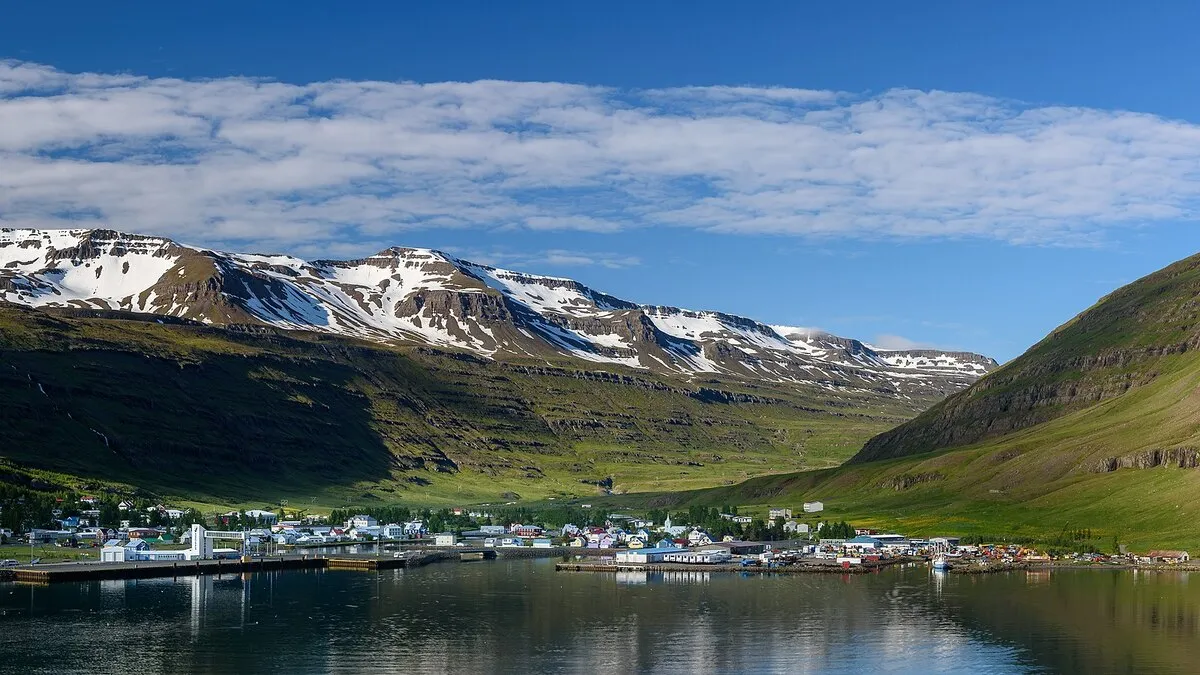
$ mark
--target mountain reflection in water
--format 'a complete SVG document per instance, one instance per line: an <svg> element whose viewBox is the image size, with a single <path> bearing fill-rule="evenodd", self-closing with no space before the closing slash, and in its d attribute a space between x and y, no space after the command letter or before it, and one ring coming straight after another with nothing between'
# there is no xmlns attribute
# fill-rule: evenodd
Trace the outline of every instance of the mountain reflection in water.
<svg viewBox="0 0 1200 675"><path fill-rule="evenodd" d="M375 574L327 571L32 586L0 584L0 670L26 673L123 671L132 662L138 672L417 672L522 673L737 672L840 673L1193 672L1200 661L1200 589L1186 574L1080 571L965 576L933 574L925 567L896 568L880 574L769 576L697 573L555 573L552 560L444 564Z"/></svg>

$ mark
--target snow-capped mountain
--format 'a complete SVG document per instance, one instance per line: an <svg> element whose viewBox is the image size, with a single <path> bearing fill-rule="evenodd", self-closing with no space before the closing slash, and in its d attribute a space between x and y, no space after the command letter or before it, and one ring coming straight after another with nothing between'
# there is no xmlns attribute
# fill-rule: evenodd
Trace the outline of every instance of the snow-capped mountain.
<svg viewBox="0 0 1200 675"><path fill-rule="evenodd" d="M525 274L472 263L429 249L391 248L359 261L308 261L289 256L228 253L181 245L167 239L101 230L51 230L1 229L0 234L0 300L27 305L134 311L179 317L211 324L264 324L286 329L321 331L387 343L424 344L467 351L493 358L547 359L564 356L589 362L678 374L691 378L724 376L826 387L862 389L898 395L946 393L966 387L998 364L987 357L957 352L874 350L858 341L803 329L771 327L749 319L716 312L640 305L603 294L570 279Z"/></svg>

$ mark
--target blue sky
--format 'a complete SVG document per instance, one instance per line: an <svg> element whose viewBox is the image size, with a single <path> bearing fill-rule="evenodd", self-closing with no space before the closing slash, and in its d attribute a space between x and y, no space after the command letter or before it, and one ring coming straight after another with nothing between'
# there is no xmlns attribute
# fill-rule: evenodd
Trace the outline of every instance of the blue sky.
<svg viewBox="0 0 1200 675"><path fill-rule="evenodd" d="M870 341L970 349L1008 360L1109 290L1200 249L1200 75L1199 7L1194 3L952 3L756 3L751 7L722 3L602 3L588 8L559 3L367 3L352 13L317 2L204 3L175 7L63 2L10 7L0 25L0 67L0 224L15 226L109 225L207 245L347 258L390 245L431 246L484 262L573 278L633 301L733 312L776 324L813 326Z"/></svg>

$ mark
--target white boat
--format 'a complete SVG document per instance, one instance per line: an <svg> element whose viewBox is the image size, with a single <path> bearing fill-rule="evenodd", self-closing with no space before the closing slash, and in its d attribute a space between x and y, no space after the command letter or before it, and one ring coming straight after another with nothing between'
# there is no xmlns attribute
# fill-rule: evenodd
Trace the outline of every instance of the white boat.
<svg viewBox="0 0 1200 675"><path fill-rule="evenodd" d="M932 566L936 570L948 570L950 566L948 559L943 555L937 555L933 560Z"/></svg>

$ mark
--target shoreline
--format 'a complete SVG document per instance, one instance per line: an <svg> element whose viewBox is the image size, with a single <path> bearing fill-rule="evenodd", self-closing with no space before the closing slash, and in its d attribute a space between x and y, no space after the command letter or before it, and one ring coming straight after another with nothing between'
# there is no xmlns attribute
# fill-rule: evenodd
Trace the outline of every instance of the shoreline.
<svg viewBox="0 0 1200 675"><path fill-rule="evenodd" d="M1183 565L1145 565L1129 563L1111 564L1086 564L1074 562L1060 562L1051 561L1032 563L1009 563L990 565L973 565L967 564L951 566L946 572L954 574L986 574L1016 571L1043 571L1066 570L1104 571L1178 572L1200 572L1200 565L1189 564Z"/></svg>
<svg viewBox="0 0 1200 675"><path fill-rule="evenodd" d="M657 572L706 572L729 573L780 574L870 574L893 566L916 563L921 561L907 558L868 564L853 565L846 568L836 564L813 564L785 565L773 567L760 565L744 566L737 564L648 563L644 564L616 563L598 563L577 561L556 563L556 571L610 573L632 571Z"/></svg>
<svg viewBox="0 0 1200 675"><path fill-rule="evenodd" d="M85 581L255 573L265 571L308 570L341 570L374 571L418 567L437 562L457 562L470 563L485 559L529 559L562 557L568 555L600 556L612 553L608 549L536 548L495 548L425 547L422 551L408 550L398 557L394 555L333 553L325 554L293 553L275 556L250 556L238 559L220 559L185 561L145 561L113 562L83 561L20 566L0 570L0 582L43 584Z"/></svg>
<svg viewBox="0 0 1200 675"><path fill-rule="evenodd" d="M851 575L875 573L890 567L912 564L929 565L923 558L899 558L844 567L834 564L812 562L771 567L763 565L662 563L640 564L586 561L572 558L596 558L612 555L615 549L588 549L568 547L540 548L459 548L426 546L421 550L408 550L398 557L394 555L329 553L325 554L293 553L275 556L260 556L231 560L105 563L96 561L55 563L0 569L0 582L31 583L41 585L66 582L252 573L267 571L307 570L341 570L374 571L418 567L437 562L470 563L487 559L527 559L566 558L555 564L556 571L604 573L627 572L700 572L766 574L834 574ZM953 566L945 573L959 575L979 575L1012 572L1048 572L1066 570L1200 573L1200 565L1086 564L1050 561L1046 562L978 565L970 564Z"/></svg>

